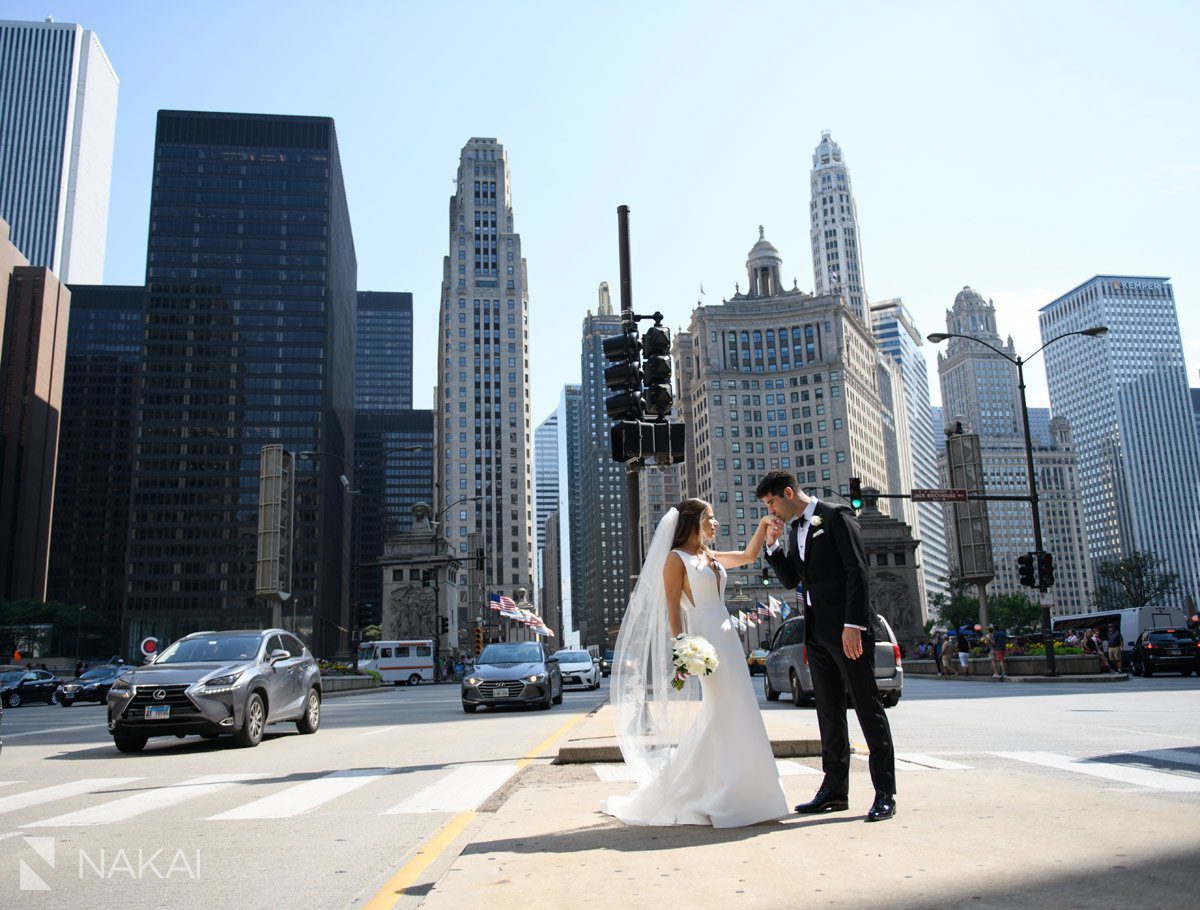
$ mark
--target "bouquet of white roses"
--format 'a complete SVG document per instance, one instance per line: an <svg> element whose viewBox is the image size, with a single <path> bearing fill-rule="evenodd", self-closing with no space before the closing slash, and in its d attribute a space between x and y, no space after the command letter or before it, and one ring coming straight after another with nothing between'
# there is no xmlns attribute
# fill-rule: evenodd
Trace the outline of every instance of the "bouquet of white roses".
<svg viewBox="0 0 1200 910"><path fill-rule="evenodd" d="M715 649L707 640L698 635L681 634L673 640L672 648L675 671L671 684L676 690L682 690L688 676L708 676L717 669L719 664Z"/></svg>

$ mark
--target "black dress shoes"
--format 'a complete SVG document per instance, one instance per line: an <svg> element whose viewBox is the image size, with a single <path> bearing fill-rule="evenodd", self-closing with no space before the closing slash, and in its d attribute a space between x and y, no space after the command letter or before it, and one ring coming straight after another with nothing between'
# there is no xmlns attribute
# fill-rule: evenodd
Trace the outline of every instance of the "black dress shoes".
<svg viewBox="0 0 1200 910"><path fill-rule="evenodd" d="M848 796L835 794L825 788L821 788L810 802L804 803L796 806L795 811L800 814L817 814L836 811L844 811L848 809Z"/></svg>
<svg viewBox="0 0 1200 910"><path fill-rule="evenodd" d="M865 822L874 822L894 818L896 805L894 796L877 791L874 802L869 810Z"/></svg>

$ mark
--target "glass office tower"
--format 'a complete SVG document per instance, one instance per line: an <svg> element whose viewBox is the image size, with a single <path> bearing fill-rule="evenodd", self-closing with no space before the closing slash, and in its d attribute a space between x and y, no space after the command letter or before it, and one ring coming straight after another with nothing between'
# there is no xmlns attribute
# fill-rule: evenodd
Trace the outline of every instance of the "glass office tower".
<svg viewBox="0 0 1200 910"><path fill-rule="evenodd" d="M300 633L319 656L349 647L349 500L339 479L353 459L353 401L357 267L334 123L330 118L170 111L160 111L157 124L148 249L145 364L139 398L126 595L125 638L127 649L147 634L168 641L195 630L262 626L272 620L272 605L254 595L260 448L278 442L289 450L318 452L320 457L296 462L293 592L281 611L282 622Z"/></svg>
<svg viewBox="0 0 1200 910"><path fill-rule="evenodd" d="M413 365L413 298L410 292L377 292L359 291L357 295L357 353L355 365L355 407L357 411L403 410L412 408Z"/></svg>

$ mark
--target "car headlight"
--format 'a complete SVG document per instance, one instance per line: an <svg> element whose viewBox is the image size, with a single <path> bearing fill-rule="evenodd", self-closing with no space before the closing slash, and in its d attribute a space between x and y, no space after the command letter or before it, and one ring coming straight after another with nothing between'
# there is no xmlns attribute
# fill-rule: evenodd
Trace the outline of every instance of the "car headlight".
<svg viewBox="0 0 1200 910"><path fill-rule="evenodd" d="M233 686L242 674L242 670L234 673L210 679L204 683L204 688L223 688Z"/></svg>
<svg viewBox="0 0 1200 910"><path fill-rule="evenodd" d="M128 680L124 678L118 678L111 686L111 690L126 690L130 689L130 684Z"/></svg>
<svg viewBox="0 0 1200 910"><path fill-rule="evenodd" d="M478 686L482 681L481 677L472 676L465 679L464 683L469 686Z"/></svg>
<svg viewBox="0 0 1200 910"><path fill-rule="evenodd" d="M525 678L525 681L532 683L537 683L544 680L547 676L544 674L534 674Z"/></svg>

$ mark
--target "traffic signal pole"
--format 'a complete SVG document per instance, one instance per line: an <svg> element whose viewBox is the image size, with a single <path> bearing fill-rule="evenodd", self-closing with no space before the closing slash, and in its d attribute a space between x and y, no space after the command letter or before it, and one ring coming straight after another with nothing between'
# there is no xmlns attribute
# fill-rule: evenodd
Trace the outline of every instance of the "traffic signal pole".
<svg viewBox="0 0 1200 910"><path fill-rule="evenodd" d="M629 206L620 204L617 211L618 220L619 268L622 327L626 333L636 332L636 321L634 313L630 261L629 222ZM640 541L640 479L637 464L626 463L627 501L627 557L631 592L641 564Z"/></svg>
<svg viewBox="0 0 1200 910"><path fill-rule="evenodd" d="M1035 551L1039 555L1044 552L1037 483L1026 396L1026 387L1023 371L1024 360L1018 356L1015 360L1018 373L1018 384L1025 440L1026 457ZM1047 594L1047 589L1039 573L1038 581L1039 603L1042 613L1042 629L1046 661L1046 675L1052 677L1057 676L1055 660L1051 620L1051 610Z"/></svg>

